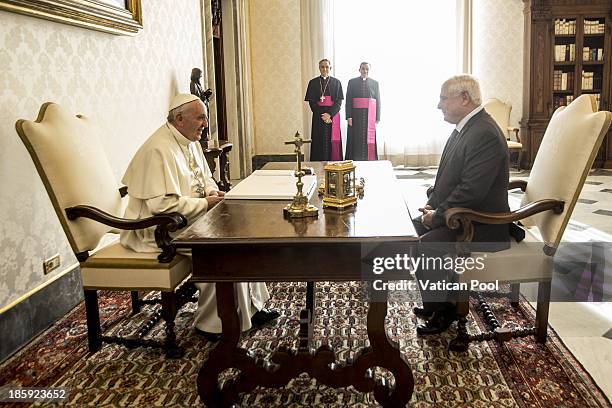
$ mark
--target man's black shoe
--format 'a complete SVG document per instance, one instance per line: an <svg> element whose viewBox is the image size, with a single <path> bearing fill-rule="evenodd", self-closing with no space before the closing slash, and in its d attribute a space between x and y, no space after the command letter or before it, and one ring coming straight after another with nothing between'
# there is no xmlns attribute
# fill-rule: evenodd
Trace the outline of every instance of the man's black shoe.
<svg viewBox="0 0 612 408"><path fill-rule="evenodd" d="M200 336L204 338L208 341L212 343L218 342L220 339L222 334L220 333L212 333L201 330L196 327L194 327L196 333Z"/></svg>
<svg viewBox="0 0 612 408"><path fill-rule="evenodd" d="M417 326L417 334L422 335L429 335L438 334L443 332L447 330L452 323L457 317L454 309L450 310L444 311L436 311L431 319L430 319L424 324Z"/></svg>
<svg viewBox="0 0 612 408"><path fill-rule="evenodd" d="M277 311L272 309L261 309L254 314L251 318L251 322L254 328L258 328L278 318L281 314Z"/></svg>
<svg viewBox="0 0 612 408"><path fill-rule="evenodd" d="M432 317L433 317L434 312L430 312L424 308L420 307L414 307L413 309L413 313L418 317L428 320Z"/></svg>

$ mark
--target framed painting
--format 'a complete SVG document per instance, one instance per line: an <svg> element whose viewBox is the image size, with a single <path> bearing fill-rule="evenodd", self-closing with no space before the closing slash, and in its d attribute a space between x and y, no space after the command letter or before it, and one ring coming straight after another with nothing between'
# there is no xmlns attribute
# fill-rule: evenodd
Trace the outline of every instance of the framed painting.
<svg viewBox="0 0 612 408"><path fill-rule="evenodd" d="M142 19L141 0L0 0L0 9L19 13L27 15L105 32L118 35L136 35L142 27Z"/></svg>

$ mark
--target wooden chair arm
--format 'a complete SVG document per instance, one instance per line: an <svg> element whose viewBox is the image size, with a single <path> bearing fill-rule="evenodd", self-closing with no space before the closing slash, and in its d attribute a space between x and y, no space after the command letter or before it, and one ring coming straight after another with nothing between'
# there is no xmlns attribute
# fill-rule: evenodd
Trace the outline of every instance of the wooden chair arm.
<svg viewBox="0 0 612 408"><path fill-rule="evenodd" d="M227 153L232 150L233 146L233 144L227 141L219 140L220 144L219 149L220 149L224 152Z"/></svg>
<svg viewBox="0 0 612 408"><path fill-rule="evenodd" d="M65 212L69 220L75 220L81 217L90 219L121 230L136 230L156 226L155 233L155 239L158 246L162 251L158 257L158 261L162 263L167 263L171 261L176 253L176 248L171 243L171 238L168 232L173 232L186 226L188 220L181 214L176 212L164 214L160 214L147 218L138 220L134 220L116 217L92 206L81 205L67 208L66 207Z"/></svg>
<svg viewBox="0 0 612 408"><path fill-rule="evenodd" d="M510 180L508 186L508 190L512 190L518 188L520 188L523 193L526 189L528 182L525 180L515 179L517 180Z"/></svg>
<svg viewBox="0 0 612 408"><path fill-rule="evenodd" d="M508 131L513 132L515 133L516 141L519 143L521 143L521 140L519 135L519 131L520 129L516 127L512 127L508 126L507 129Z"/></svg>
<svg viewBox="0 0 612 408"><path fill-rule="evenodd" d="M544 211L552 210L557 214L562 213L564 208L564 201L552 199L543 199L526 205L515 211L504 213L488 213L480 212L465 208L452 208L447 210L444 215L446 223L449 229L457 230L462 226L462 233L457 239L458 242L470 242L473 238L473 221L485 224L508 224L525 218Z"/></svg>

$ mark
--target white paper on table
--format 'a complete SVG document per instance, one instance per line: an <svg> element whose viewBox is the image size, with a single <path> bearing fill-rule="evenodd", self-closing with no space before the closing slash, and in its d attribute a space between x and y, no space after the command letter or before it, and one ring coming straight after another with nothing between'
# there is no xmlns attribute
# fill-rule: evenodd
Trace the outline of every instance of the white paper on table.
<svg viewBox="0 0 612 408"><path fill-rule="evenodd" d="M270 200L292 200L297 192L296 182L298 178L294 176L294 170L257 170L248 177L239 183L225 194L225 199ZM316 189L316 175L309 175L302 177L303 187L303 193L309 200Z"/></svg>

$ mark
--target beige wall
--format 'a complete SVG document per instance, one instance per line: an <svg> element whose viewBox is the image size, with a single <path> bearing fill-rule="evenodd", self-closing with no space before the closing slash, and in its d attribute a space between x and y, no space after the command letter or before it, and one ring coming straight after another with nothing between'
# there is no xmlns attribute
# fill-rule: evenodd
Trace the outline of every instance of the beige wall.
<svg viewBox="0 0 612 408"><path fill-rule="evenodd" d="M303 134L302 111L305 88L306 84L301 84L301 49L300 0L250 0L250 37L253 98L254 134L254 154L270 154L291 153L293 148L284 145L284 141L291 140L296 131Z"/></svg>
<svg viewBox="0 0 612 408"><path fill-rule="evenodd" d="M97 121L107 137L102 141L119 180L136 149L164 120L170 98L178 91L188 91L191 67L202 67L200 0L146 0L142 2L144 29L136 37L116 36L12 13L0 11L0 178L2 185L0 206L0 309L76 263L38 175L27 152L14 130L14 122L20 118L35 119L41 104L46 101L54 101L77 113L82 113ZM57 253L61 254L62 266L47 277L42 274L42 260Z"/></svg>
<svg viewBox="0 0 612 408"><path fill-rule="evenodd" d="M517 127L522 114L523 55L523 37L524 29L522 0L474 0L473 11L474 24L473 35L473 72L480 80L484 99L495 97L503 101L511 103L513 107L509 125Z"/></svg>

